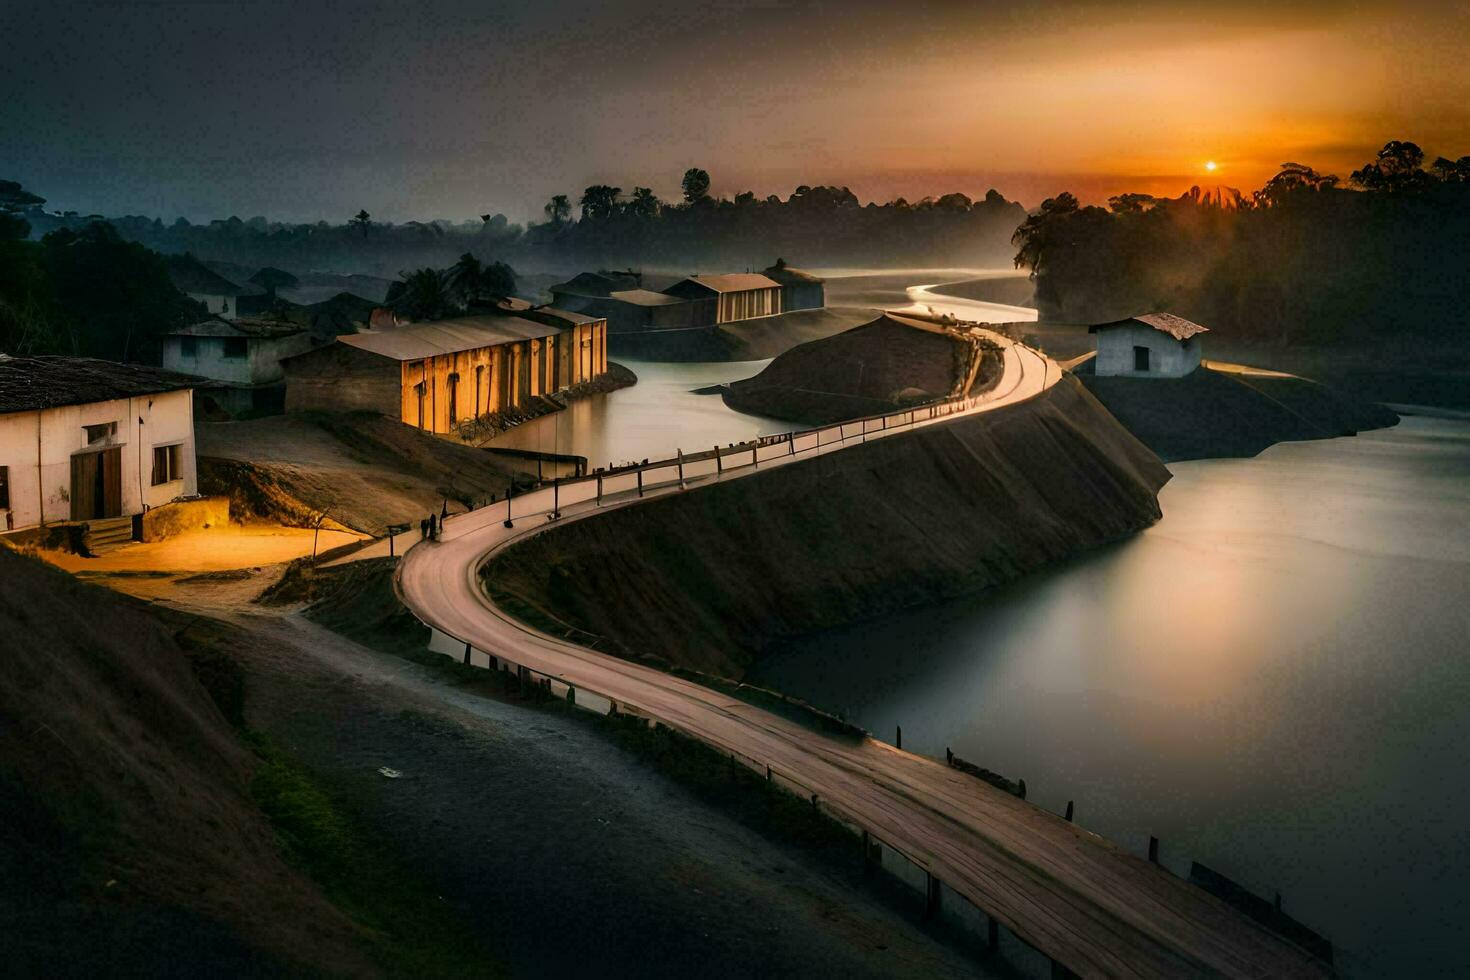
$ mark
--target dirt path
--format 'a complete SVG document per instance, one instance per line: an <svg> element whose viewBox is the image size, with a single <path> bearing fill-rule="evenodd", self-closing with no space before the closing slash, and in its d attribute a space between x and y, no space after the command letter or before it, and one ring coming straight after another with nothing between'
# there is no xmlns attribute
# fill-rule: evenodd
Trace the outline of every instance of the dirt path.
<svg viewBox="0 0 1470 980"><path fill-rule="evenodd" d="M150 582L147 588L175 608L226 618L250 631L252 642L237 653L249 672L247 721L283 742L441 890L447 910L484 930L487 948L517 976L561 976L589 970L609 976L834 976L853 977L1010 975L1005 965L973 956L919 924L920 900L907 891L864 885L858 855L813 853L766 837L699 799L581 718L485 696L456 686L434 671L349 641L299 616L247 604L271 575L183 582L170 588ZM403 773L397 780L377 774L384 765Z"/></svg>

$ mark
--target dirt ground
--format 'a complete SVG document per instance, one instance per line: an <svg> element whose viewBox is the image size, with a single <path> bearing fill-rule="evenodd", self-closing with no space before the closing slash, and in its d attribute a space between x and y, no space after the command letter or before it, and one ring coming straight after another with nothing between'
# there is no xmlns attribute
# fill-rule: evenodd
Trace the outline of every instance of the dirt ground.
<svg viewBox="0 0 1470 980"><path fill-rule="evenodd" d="M257 525L231 525L184 533L159 542L135 543L91 559L67 552L40 551L40 557L70 572L90 574L125 573L214 572L279 564L313 554L314 534L312 529ZM363 534L322 529L314 545L319 553L366 539Z"/></svg>
<svg viewBox="0 0 1470 980"><path fill-rule="evenodd" d="M266 608L249 602L276 573L268 570L246 576L189 578L168 582L120 576L112 584L161 600L175 609L219 615L250 630L250 644L235 653L247 669L246 722L278 739L439 890L447 913L473 925L512 976L560 976L589 971L612 976L831 976L853 977L1009 975L1008 969L920 923L921 897L900 888L865 883L857 853L837 858L765 836L651 767L649 760L616 744L589 719L460 687L441 672L355 644L288 609ZM384 778L380 766L399 771L401 778Z"/></svg>

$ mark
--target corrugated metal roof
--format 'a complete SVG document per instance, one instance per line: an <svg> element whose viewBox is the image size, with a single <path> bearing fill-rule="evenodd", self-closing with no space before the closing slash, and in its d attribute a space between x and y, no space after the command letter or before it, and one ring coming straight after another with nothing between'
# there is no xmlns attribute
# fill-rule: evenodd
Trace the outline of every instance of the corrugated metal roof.
<svg viewBox="0 0 1470 980"><path fill-rule="evenodd" d="M191 388L212 386L213 382L156 367L85 358L58 356L14 357L0 354L0 413L26 411L146 395Z"/></svg>
<svg viewBox="0 0 1470 980"><path fill-rule="evenodd" d="M1182 342L1197 334L1208 332L1210 329L1183 318L1169 313L1150 313L1115 321L1089 326L1089 333L1095 333L1099 331L1131 324L1141 324L1169 335Z"/></svg>
<svg viewBox="0 0 1470 980"><path fill-rule="evenodd" d="M682 298L646 289L633 289L612 292L609 298L634 305L647 307L675 305L689 302Z"/></svg>
<svg viewBox="0 0 1470 980"><path fill-rule="evenodd" d="M412 360L556 335L561 328L513 316L488 315L409 324L389 330L370 330L338 337L338 341L378 355L401 361Z"/></svg>
<svg viewBox="0 0 1470 980"><path fill-rule="evenodd" d="M736 273L717 275L697 275L688 277L682 281L696 283L717 293L736 292L767 288L779 288L779 284L763 274L755 273Z"/></svg>

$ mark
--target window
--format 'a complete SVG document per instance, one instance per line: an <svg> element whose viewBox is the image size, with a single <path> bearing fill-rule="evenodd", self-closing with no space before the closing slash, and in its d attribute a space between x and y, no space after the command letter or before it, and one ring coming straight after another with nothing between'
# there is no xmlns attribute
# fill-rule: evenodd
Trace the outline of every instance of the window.
<svg viewBox="0 0 1470 980"><path fill-rule="evenodd" d="M223 339L224 346L223 355L225 359L245 359L248 355L247 339L242 337L228 337Z"/></svg>
<svg viewBox="0 0 1470 980"><path fill-rule="evenodd" d="M0 466L0 510L6 510L10 509L10 495L8 466Z"/></svg>
<svg viewBox="0 0 1470 980"><path fill-rule="evenodd" d="M157 486L182 479L181 456L181 447L177 444L165 446L154 446L153 451L153 463L151 485Z"/></svg>
<svg viewBox="0 0 1470 980"><path fill-rule="evenodd" d="M1150 349L1145 346L1134 346L1134 370L1140 372L1146 372L1150 371Z"/></svg>
<svg viewBox="0 0 1470 980"><path fill-rule="evenodd" d="M117 430L117 421L84 426L88 447L108 443L115 438Z"/></svg>
<svg viewBox="0 0 1470 980"><path fill-rule="evenodd" d="M180 356L192 358L197 356L198 350L198 345L197 338L192 336L180 337Z"/></svg>

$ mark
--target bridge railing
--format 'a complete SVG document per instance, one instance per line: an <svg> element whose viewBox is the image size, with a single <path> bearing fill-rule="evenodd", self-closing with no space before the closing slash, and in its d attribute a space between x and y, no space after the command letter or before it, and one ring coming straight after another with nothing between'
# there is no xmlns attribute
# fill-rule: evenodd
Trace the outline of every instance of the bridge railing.
<svg viewBox="0 0 1470 980"><path fill-rule="evenodd" d="M482 521L486 518L512 522L541 515L553 520L565 506L634 494L640 496L651 490L680 486L742 468L758 467L761 463L783 458L819 455L847 444L909 430L938 420L971 412L980 406L1010 396L1025 380L1023 346L1012 343L1009 349L1017 358L1017 379L1004 393L994 390L974 395L823 426L761 436L744 442L687 453L680 450L670 458L626 466L601 468L585 476L554 480L531 491L509 496L472 511ZM446 518L447 529L453 529L467 515L461 514Z"/></svg>

